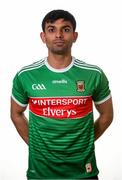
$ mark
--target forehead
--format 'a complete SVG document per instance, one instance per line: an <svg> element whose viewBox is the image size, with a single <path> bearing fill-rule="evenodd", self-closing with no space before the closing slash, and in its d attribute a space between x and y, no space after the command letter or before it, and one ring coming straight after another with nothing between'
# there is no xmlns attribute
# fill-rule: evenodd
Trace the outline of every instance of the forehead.
<svg viewBox="0 0 122 180"><path fill-rule="evenodd" d="M71 22L69 21L67 21L63 19L59 19L57 20L52 23L50 22L45 24L45 28L47 28L51 26L58 27L64 27L68 26L72 28L73 28Z"/></svg>

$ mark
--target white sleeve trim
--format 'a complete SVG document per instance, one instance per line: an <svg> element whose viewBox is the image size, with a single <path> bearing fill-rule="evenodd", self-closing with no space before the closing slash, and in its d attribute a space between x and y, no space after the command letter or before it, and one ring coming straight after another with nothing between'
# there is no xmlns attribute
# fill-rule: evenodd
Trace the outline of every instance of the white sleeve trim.
<svg viewBox="0 0 122 180"><path fill-rule="evenodd" d="M97 105L97 104L101 104L105 102L106 101L111 98L111 94L110 93L107 97L100 101L94 103Z"/></svg>
<svg viewBox="0 0 122 180"><path fill-rule="evenodd" d="M13 93L11 96L14 101L19 105L23 107L25 107L29 104L23 104L16 99L13 95Z"/></svg>

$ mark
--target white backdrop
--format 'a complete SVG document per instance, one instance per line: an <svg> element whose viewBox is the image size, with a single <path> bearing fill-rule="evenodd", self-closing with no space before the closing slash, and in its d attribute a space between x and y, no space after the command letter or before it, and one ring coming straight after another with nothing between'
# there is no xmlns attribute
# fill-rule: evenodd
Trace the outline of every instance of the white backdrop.
<svg viewBox="0 0 122 180"><path fill-rule="evenodd" d="M26 180L26 173L28 157L28 148L17 133L10 119L10 101L12 80L17 71L22 67L40 59L48 54L44 44L40 40L39 34L41 30L41 23L42 19L47 12L54 9L64 9L73 13L77 21L77 30L79 33L79 37L73 48L73 55L89 63L98 65L102 68L108 77L112 93L115 112L113 123L105 133L96 143L96 150L97 162L100 172L99 176L101 180L121 180L122 178L122 117L121 95L122 85L121 81L122 75L122 68L121 64L122 56L122 7L121 0L77 0L73 2L69 0L55 0L51 1L47 0L42 1L40 0L5 0L0 2L0 76L0 102L1 106L0 111L0 180ZM94 116L98 116L96 112Z"/></svg>

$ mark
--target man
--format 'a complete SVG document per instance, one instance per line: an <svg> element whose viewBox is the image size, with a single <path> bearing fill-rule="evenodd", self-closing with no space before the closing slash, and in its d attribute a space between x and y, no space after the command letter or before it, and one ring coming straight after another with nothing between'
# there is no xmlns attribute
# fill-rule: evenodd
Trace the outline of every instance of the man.
<svg viewBox="0 0 122 180"><path fill-rule="evenodd" d="M98 139L101 136L111 123L113 118L113 114L112 101L107 78L101 69L96 66L87 64L71 56L71 49L72 45L77 39L78 33L75 32L76 24L75 18L69 12L62 10L53 10L46 15L43 20L42 25L43 32L40 33L41 38L48 48L48 57L41 60L31 65L22 68L16 75L13 81L12 97L11 102L11 118L18 132L23 139L29 146L29 165L27 175L28 180L45 179L98 179L98 171L96 163L94 145L94 141ZM94 123L93 114L93 101L99 113L99 117ZM24 114L25 109L29 103L29 123Z"/></svg>

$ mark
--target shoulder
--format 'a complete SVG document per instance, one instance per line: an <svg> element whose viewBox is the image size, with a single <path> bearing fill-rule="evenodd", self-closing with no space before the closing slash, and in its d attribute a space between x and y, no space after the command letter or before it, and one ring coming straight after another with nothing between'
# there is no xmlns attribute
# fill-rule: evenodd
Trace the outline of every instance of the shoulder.
<svg viewBox="0 0 122 180"><path fill-rule="evenodd" d="M90 64L87 63L81 60L77 59L75 59L74 62L74 66L75 66L88 72L88 71L92 72L91 71L100 73L101 75L102 73L103 72L101 68L96 65Z"/></svg>
<svg viewBox="0 0 122 180"><path fill-rule="evenodd" d="M31 64L23 67L19 70L21 71L18 71L18 74L17 72L18 76L19 76L28 72L32 72L40 68L44 65L45 58L42 59Z"/></svg>

